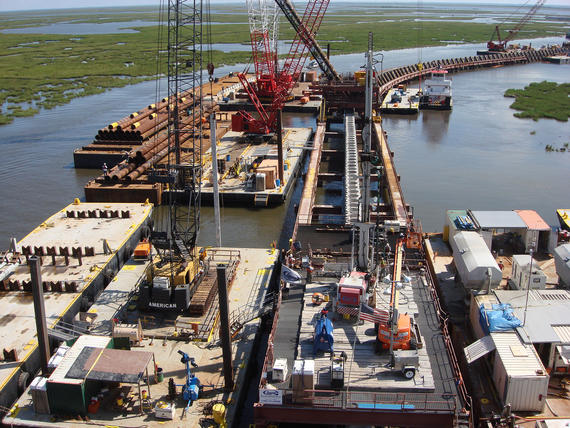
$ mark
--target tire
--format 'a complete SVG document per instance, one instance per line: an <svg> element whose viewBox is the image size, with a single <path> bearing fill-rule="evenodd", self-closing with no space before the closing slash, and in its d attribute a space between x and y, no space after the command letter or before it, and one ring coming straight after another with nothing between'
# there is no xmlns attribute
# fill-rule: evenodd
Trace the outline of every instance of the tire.
<svg viewBox="0 0 570 428"><path fill-rule="evenodd" d="M405 378L410 380L414 378L415 376L415 369L404 369L403 372Z"/></svg>
<svg viewBox="0 0 570 428"><path fill-rule="evenodd" d="M26 388L28 387L32 380L30 375L28 372L22 371L19 375L18 379L17 384L18 393L21 395L25 392Z"/></svg>

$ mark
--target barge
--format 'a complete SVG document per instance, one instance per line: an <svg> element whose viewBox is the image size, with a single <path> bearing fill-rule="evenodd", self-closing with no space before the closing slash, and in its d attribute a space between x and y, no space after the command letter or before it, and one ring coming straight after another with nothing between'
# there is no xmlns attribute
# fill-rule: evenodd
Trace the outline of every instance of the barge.
<svg viewBox="0 0 570 428"><path fill-rule="evenodd" d="M399 87L391 89L383 100L380 111L381 113L396 114L416 114L419 112L420 98L421 93L419 89L410 88L406 88L405 85L399 85Z"/></svg>
<svg viewBox="0 0 570 428"><path fill-rule="evenodd" d="M305 282L284 285L285 291L274 319L259 385L259 397L254 406L254 422L263 425L277 423L367 425L377 424L415 426L467 426L472 418L470 398L466 391L425 253L421 227L406 205L389 148L380 124L373 124L373 150L380 158L375 222L358 222L358 206L346 201L338 214L319 215L320 207L314 203L314 187L319 176L317 160L322 154L321 145L327 146L331 139L345 138L347 151L352 150L350 143L355 132L350 115L346 115L344 132L328 132L312 153L294 233L285 261L289 268L301 270ZM395 346L392 353L379 344L388 324L399 311L401 319L412 319L408 331L399 321L397 330L413 335L414 340ZM349 192L364 165L347 154L345 158L345 174L339 174ZM346 285L355 281L363 283L353 299L365 301L347 306ZM375 269L358 273L368 256ZM400 295L399 304L394 305L394 294Z"/></svg>
<svg viewBox="0 0 570 428"><path fill-rule="evenodd" d="M152 210L152 204L106 203L82 203L77 200L47 219L8 251L2 253L0 304L3 320L0 327L0 336L4 350L4 359L0 363L0 406L7 408L21 395L40 367L39 356L31 292L30 270L27 264L28 258L33 255L40 257L47 321L52 343L59 341L79 313L86 310L98 294L109 284L114 275L129 258L134 247L144 233L148 233L148 226Z"/></svg>

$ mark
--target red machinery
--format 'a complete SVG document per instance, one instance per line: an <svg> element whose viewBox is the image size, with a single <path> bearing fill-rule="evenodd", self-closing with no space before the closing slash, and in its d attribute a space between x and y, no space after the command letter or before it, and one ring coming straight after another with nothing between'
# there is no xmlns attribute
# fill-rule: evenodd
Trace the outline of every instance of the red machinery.
<svg viewBox="0 0 570 428"><path fill-rule="evenodd" d="M275 131L277 115L297 81L307 58L309 49L314 42L314 35L319 27L330 0L309 0L306 9L287 57L281 70L276 72L273 82L271 79L271 71L267 71L267 81L263 76L263 70L270 69L271 59L266 50L257 49L256 47L263 46L270 51L269 46L269 40L266 34L252 34L252 46L255 42L253 57L257 76L261 70L262 81L256 84L257 88L247 80L245 73L237 74L259 116L256 120L249 112L241 111L232 116L232 130L262 134L266 134ZM263 106L256 91L261 88L266 89L274 88L272 103L267 110ZM262 39L262 43L258 43L258 38Z"/></svg>
<svg viewBox="0 0 570 428"><path fill-rule="evenodd" d="M403 258L403 248L405 239L403 238L398 240L395 253L394 269L392 279L390 305L390 316L387 323L380 323L378 328L377 343L377 349L390 349L390 351L400 349L406 350L413 349L417 346L417 337L418 337L413 320L408 314L398 314L398 293L396 287L397 282L399 282L401 277L401 269Z"/></svg>
<svg viewBox="0 0 570 428"><path fill-rule="evenodd" d="M519 31L530 19L538 10L545 2L547 0L538 0L534 6L527 12L515 26L513 29L509 30L509 34L502 40L498 24L494 30L491 36L491 40L487 43L487 47L489 51L496 52L505 52L506 50L507 43L511 41ZM494 43L493 39L496 33L498 43Z"/></svg>

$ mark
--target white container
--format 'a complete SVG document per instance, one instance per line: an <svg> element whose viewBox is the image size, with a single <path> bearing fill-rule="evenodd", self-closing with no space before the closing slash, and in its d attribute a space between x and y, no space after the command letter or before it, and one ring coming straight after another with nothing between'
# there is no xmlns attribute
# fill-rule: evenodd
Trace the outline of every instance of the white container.
<svg viewBox="0 0 570 428"><path fill-rule="evenodd" d="M159 401L154 408L154 413L156 418L165 419L171 420L174 419L175 411L175 407L174 403L167 403Z"/></svg>
<svg viewBox="0 0 570 428"><path fill-rule="evenodd" d="M493 375L493 380L503 404L511 404L512 411L529 411L542 412L546 401L549 377L533 346L524 344L515 332L490 333L496 346L495 361Z"/></svg>
<svg viewBox="0 0 570 428"><path fill-rule="evenodd" d="M275 360L272 370L272 380L275 382L281 382L285 381L288 373L287 362L287 358L279 358Z"/></svg>
<svg viewBox="0 0 570 428"><path fill-rule="evenodd" d="M529 288L529 282L530 284L530 289L544 289L546 286L546 276L539 266L538 262L533 257L532 262L532 273L531 270L531 259L530 255L523 254L525 255L513 255L512 272L511 277L515 287L521 290L525 290Z"/></svg>
<svg viewBox="0 0 570 428"><path fill-rule="evenodd" d="M294 390L298 390L313 389L314 385L314 360L295 360L292 375L292 382Z"/></svg>
<svg viewBox="0 0 570 428"><path fill-rule="evenodd" d="M295 360L292 375L292 394L293 402L298 403L310 403L312 400L312 393L308 392L308 390L314 390L314 360Z"/></svg>
<svg viewBox="0 0 570 428"><path fill-rule="evenodd" d="M265 191L266 189L265 173L256 173L255 186L255 190L258 191Z"/></svg>
<svg viewBox="0 0 570 428"><path fill-rule="evenodd" d="M502 278L502 273L497 264L483 238L476 232L468 231L459 232L450 237L450 245L453 251L453 256L456 268L463 284L467 288L482 290L485 289L488 283L490 273L490 284L491 288L496 288L499 284Z"/></svg>

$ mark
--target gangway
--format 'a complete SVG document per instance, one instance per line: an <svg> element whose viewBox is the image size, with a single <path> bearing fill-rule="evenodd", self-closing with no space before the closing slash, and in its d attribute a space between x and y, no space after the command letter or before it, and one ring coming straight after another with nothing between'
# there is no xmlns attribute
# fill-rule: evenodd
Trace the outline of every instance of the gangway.
<svg viewBox="0 0 570 428"><path fill-rule="evenodd" d="M359 211L361 191L360 190L359 176L358 153L356 134L356 130L354 114L346 114L344 119L345 135L345 184L344 188L345 194L345 207L344 211L346 224L353 224L359 221Z"/></svg>

